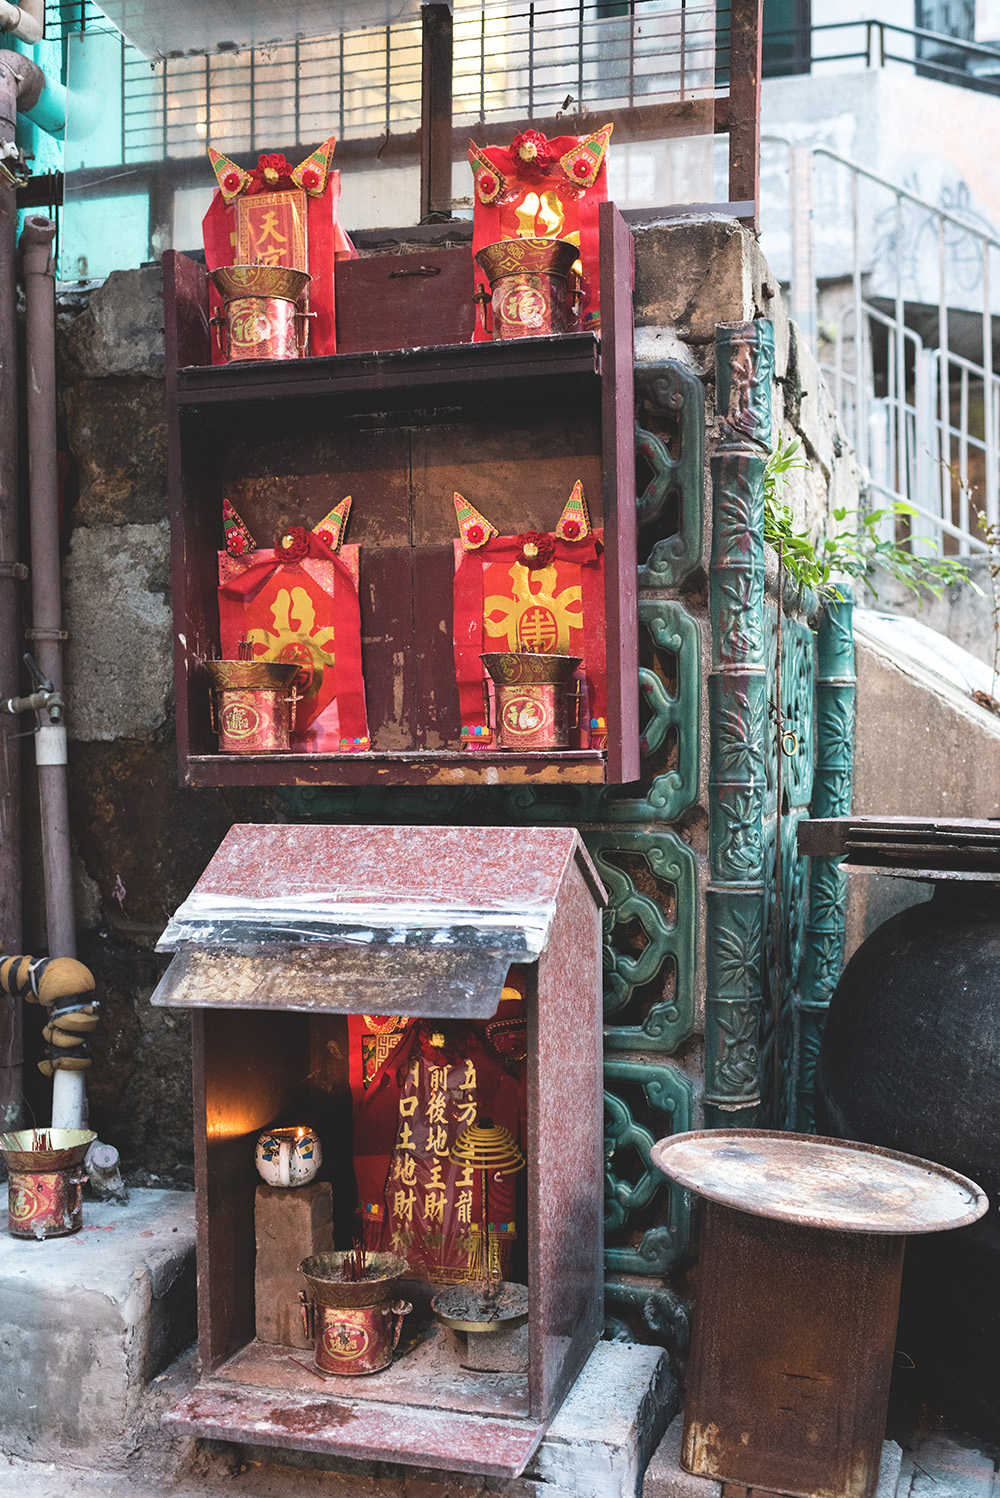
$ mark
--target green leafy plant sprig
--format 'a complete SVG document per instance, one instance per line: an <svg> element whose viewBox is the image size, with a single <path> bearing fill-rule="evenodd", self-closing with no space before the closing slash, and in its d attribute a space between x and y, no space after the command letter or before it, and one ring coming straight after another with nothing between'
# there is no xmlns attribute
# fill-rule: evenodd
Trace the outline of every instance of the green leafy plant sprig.
<svg viewBox="0 0 1000 1498"><path fill-rule="evenodd" d="M878 509L850 510L840 506L831 513L838 528L814 541L807 531L796 530L790 509L779 497L788 485L790 470L810 467L802 454L800 438L786 442L780 437L766 464L764 479L764 539L780 551L786 573L801 588L811 590L824 600L844 598L835 578L849 577L859 581L877 599L873 573L879 567L922 599L925 594L941 597L945 589L965 580L979 593L965 565L956 558L923 556L878 533L886 517L914 519L918 512L903 500ZM921 545L937 548L928 538L914 537Z"/></svg>

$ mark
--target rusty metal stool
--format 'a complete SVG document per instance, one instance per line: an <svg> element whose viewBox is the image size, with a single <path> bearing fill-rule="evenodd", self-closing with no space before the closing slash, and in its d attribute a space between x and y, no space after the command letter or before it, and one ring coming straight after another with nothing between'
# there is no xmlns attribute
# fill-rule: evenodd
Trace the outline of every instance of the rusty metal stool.
<svg viewBox="0 0 1000 1498"><path fill-rule="evenodd" d="M987 1197L973 1181L932 1162L869 1145L788 1133L737 1129L683 1133L653 1145L652 1160L665 1174L706 1198L701 1231L697 1300L685 1414L681 1464L689 1471L751 1488L810 1498L871 1498L877 1485L891 1372L905 1236L969 1225L988 1209Z"/></svg>

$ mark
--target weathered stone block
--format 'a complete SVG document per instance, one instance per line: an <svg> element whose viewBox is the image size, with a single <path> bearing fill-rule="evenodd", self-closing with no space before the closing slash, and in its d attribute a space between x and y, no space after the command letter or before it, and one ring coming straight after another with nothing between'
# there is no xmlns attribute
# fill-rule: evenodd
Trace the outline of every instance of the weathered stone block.
<svg viewBox="0 0 1000 1498"><path fill-rule="evenodd" d="M647 1467L642 1492L642 1498L718 1498L722 1491L722 1480L690 1474L681 1465L681 1456L684 1415L679 1412L669 1426Z"/></svg>
<svg viewBox="0 0 1000 1498"><path fill-rule="evenodd" d="M164 326L161 267L157 265L130 270L113 271L102 285L90 295L87 307L72 324L61 342L62 373L71 380L87 377L124 374L137 375L159 375L164 369Z"/></svg>
<svg viewBox="0 0 1000 1498"><path fill-rule="evenodd" d="M627 1343L599 1342L556 1416L525 1475L542 1480L540 1491L548 1498L631 1498L640 1488L642 1476L676 1407L676 1389L666 1353L661 1348Z"/></svg>
<svg viewBox="0 0 1000 1498"><path fill-rule="evenodd" d="M26 1243L0 1233L0 1403L0 1452L41 1461L68 1460L79 1466L121 1463L135 1447L145 1386L169 1358L194 1337L194 1198L186 1193L137 1190L126 1205L85 1202L83 1231L68 1238ZM6 1191L0 1195L0 1210L6 1215Z"/></svg>
<svg viewBox="0 0 1000 1498"><path fill-rule="evenodd" d="M286 1189L261 1184L257 1187L255 1205L256 1258L255 1271L255 1301L256 1335L262 1342L302 1348L311 1347L312 1343L303 1330L298 1294L307 1287L297 1268L302 1259L312 1254L330 1251L333 1247L332 1188L329 1182L314 1181L304 1186Z"/></svg>
<svg viewBox="0 0 1000 1498"><path fill-rule="evenodd" d="M64 389L63 397L68 443L78 465L80 494L73 512L74 524L87 526L149 523L163 520L167 513L166 424L163 380L143 378L110 378L99 380L87 379Z"/></svg>
<svg viewBox="0 0 1000 1498"><path fill-rule="evenodd" d="M494 1372L526 1372L529 1365L529 1325L525 1322L518 1326L499 1328L489 1333L466 1333L466 1347L463 1364L466 1368Z"/></svg>
<svg viewBox="0 0 1000 1498"><path fill-rule="evenodd" d="M147 738L166 721L172 689L172 625L168 593L168 527L166 522L150 525L106 525L76 528L64 571L65 622L70 634L67 677L72 686L67 722L71 739L112 740L122 737Z"/></svg>
<svg viewBox="0 0 1000 1498"><path fill-rule="evenodd" d="M176 777L176 749L170 734L162 737L71 744L69 759L72 827L75 841L90 874L99 883L105 920L126 929L133 938L150 944L160 936L170 912L185 898L234 820L249 820L248 811L259 821L274 819L268 802L259 797L255 803L213 791L192 793L178 787Z"/></svg>
<svg viewBox="0 0 1000 1498"><path fill-rule="evenodd" d="M725 217L680 219L636 233L635 321L637 325L670 326L680 338L693 343L714 343L716 323L749 321L755 314L754 264L750 251L752 236L736 221Z"/></svg>

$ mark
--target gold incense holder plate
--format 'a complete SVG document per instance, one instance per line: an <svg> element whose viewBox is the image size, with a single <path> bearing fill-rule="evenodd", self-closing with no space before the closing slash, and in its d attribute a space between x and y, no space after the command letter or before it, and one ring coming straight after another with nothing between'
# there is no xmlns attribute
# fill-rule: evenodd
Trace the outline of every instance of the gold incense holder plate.
<svg viewBox="0 0 1000 1498"><path fill-rule="evenodd" d="M247 297L276 298L296 302L312 279L309 273L296 268L257 264L222 266L209 273L209 277L224 302Z"/></svg>
<svg viewBox="0 0 1000 1498"><path fill-rule="evenodd" d="M511 1329L526 1322L529 1316L528 1290L526 1286L514 1282L500 1281L496 1284L494 1296L488 1296L477 1286L467 1284L448 1287L434 1296L431 1302L431 1308L437 1319L452 1330L476 1334L489 1334Z"/></svg>
<svg viewBox="0 0 1000 1498"><path fill-rule="evenodd" d="M0 1135L0 1147L10 1172L49 1172L67 1169L82 1163L88 1148L97 1136L95 1132L87 1130L71 1130L47 1128L40 1130L29 1129ZM32 1140L36 1135L44 1137L50 1147L43 1149L32 1149Z"/></svg>
<svg viewBox="0 0 1000 1498"><path fill-rule="evenodd" d="M269 690L274 691L288 688L301 667L297 663L271 661L208 660L205 664L216 690Z"/></svg>
<svg viewBox="0 0 1000 1498"><path fill-rule="evenodd" d="M345 1280L342 1276L344 1262L352 1255L346 1251L331 1251L309 1256L300 1263L299 1270L307 1280L316 1302L321 1305L332 1307L370 1305L387 1301L399 1279L409 1270L408 1262L400 1256L387 1252L372 1252L367 1255L368 1272L365 1279L360 1281Z"/></svg>
<svg viewBox="0 0 1000 1498"><path fill-rule="evenodd" d="M492 652L481 654L480 658L493 681L499 685L550 684L563 684L568 682L580 664L582 658L555 654L520 652Z"/></svg>

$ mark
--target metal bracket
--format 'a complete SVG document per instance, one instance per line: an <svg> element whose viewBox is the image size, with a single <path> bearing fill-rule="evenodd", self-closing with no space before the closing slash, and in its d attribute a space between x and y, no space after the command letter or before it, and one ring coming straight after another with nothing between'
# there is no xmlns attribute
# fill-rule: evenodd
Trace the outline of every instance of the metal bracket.
<svg viewBox="0 0 1000 1498"><path fill-rule="evenodd" d="M68 631L63 629L36 628L30 627L25 630L25 638L30 640L53 641L64 642L69 640L70 636Z"/></svg>
<svg viewBox="0 0 1000 1498"><path fill-rule="evenodd" d="M0 560L0 578L9 578L14 580L23 581L27 580L29 573L27 566L20 562L4 561Z"/></svg>
<svg viewBox="0 0 1000 1498"><path fill-rule="evenodd" d="M26 184L31 176L23 153L13 141L0 140L0 184L17 188Z"/></svg>

